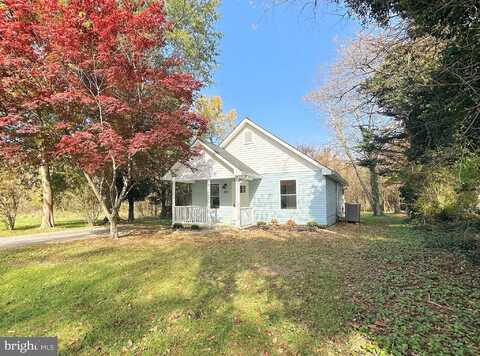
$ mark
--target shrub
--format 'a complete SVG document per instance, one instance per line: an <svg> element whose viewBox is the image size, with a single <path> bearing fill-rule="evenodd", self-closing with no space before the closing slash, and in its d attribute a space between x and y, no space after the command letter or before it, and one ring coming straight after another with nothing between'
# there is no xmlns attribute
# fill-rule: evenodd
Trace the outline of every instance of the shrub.
<svg viewBox="0 0 480 356"><path fill-rule="evenodd" d="M22 197L22 193L17 187L17 182L16 178L11 175L5 174L8 172L0 172L0 220L4 222L5 226L10 230L13 230L15 226L16 217L19 206L19 202Z"/></svg>
<svg viewBox="0 0 480 356"><path fill-rule="evenodd" d="M306 226L310 229L325 229L329 226L320 224L318 222L314 221L310 221L306 223Z"/></svg>
<svg viewBox="0 0 480 356"><path fill-rule="evenodd" d="M87 184L78 182L76 186L68 190L64 194L64 199L68 199L68 207L70 211L73 211L83 216L89 226L94 226L98 219L101 212L101 207L95 195L91 189Z"/></svg>
<svg viewBox="0 0 480 356"><path fill-rule="evenodd" d="M176 230L179 229L183 229L183 225L180 223L174 223L172 227L172 228Z"/></svg>
<svg viewBox="0 0 480 356"><path fill-rule="evenodd" d="M200 230L200 226L195 224L194 224L190 226L191 230Z"/></svg>
<svg viewBox="0 0 480 356"><path fill-rule="evenodd" d="M438 168L427 172L420 187L420 191L415 206L416 210L423 216L425 220L429 221L438 219L442 221L447 221L451 219L455 213L456 190L455 192L456 181L455 176L446 168Z"/></svg>
<svg viewBox="0 0 480 356"><path fill-rule="evenodd" d="M287 226L290 227L295 227L296 225L295 221L293 219L289 219L286 223Z"/></svg>
<svg viewBox="0 0 480 356"><path fill-rule="evenodd" d="M257 226L265 226L268 224L264 221L258 221L257 224Z"/></svg>
<svg viewBox="0 0 480 356"><path fill-rule="evenodd" d="M34 176L26 173L17 168L9 167L0 163L0 223L2 221L9 230L13 230L15 226L16 218L21 203L26 200L25 198L33 186Z"/></svg>
<svg viewBox="0 0 480 356"><path fill-rule="evenodd" d="M435 157L431 163L417 166L404 175L405 184L401 192L411 217L424 223L437 223L442 222L447 223L469 221L478 216L480 204L478 182L480 178L480 159L474 156L470 156L452 164L450 159Z"/></svg>

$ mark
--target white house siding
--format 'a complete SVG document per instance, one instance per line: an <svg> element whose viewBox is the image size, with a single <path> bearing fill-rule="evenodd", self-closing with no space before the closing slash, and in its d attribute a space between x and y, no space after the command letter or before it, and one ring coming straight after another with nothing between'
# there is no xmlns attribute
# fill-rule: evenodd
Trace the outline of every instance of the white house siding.
<svg viewBox="0 0 480 356"><path fill-rule="evenodd" d="M196 182L192 184L192 205L195 206L207 206L207 182L205 181L196 181Z"/></svg>
<svg viewBox="0 0 480 356"><path fill-rule="evenodd" d="M224 148L234 156L260 174L267 174L281 172L294 172L318 169L276 142L248 124L227 144ZM245 144L245 131L251 132L252 138L252 143Z"/></svg>
<svg viewBox="0 0 480 356"><path fill-rule="evenodd" d="M338 201L339 197L337 192L338 184L334 181L326 177L326 201L327 221L327 225L331 225L337 223L337 217Z"/></svg>
<svg viewBox="0 0 480 356"><path fill-rule="evenodd" d="M285 223L290 219L294 220L297 224L304 224L310 221L315 221L320 224L324 225L328 225L326 206L326 179L321 170L313 171L304 170L295 172L264 174L261 179L252 181L250 187L250 192L252 199L252 205L255 209L256 221L262 221L269 222L274 218L280 223ZM280 204L280 180L296 179L297 209L281 209Z"/></svg>
<svg viewBox="0 0 480 356"><path fill-rule="evenodd" d="M241 186L245 186L245 193L240 193L240 206L243 207L248 207L250 206L251 196L251 192L250 194L251 189L250 187L251 183L250 182L245 180L246 181L241 181Z"/></svg>

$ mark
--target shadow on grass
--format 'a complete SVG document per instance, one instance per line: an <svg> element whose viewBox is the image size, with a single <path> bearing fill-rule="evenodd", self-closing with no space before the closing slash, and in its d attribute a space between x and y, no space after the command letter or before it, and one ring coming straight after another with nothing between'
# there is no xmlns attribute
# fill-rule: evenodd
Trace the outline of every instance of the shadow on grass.
<svg viewBox="0 0 480 356"><path fill-rule="evenodd" d="M2 264L8 266L2 276L2 284L9 284L9 293L0 293L4 309L0 329L2 333L59 335L64 353L88 353L94 352L117 353L125 348L132 352L159 353L169 350L173 353L227 353L252 354L262 350L287 350L298 352L313 352L322 345L325 339L341 332L343 320L334 315L344 306L334 297L341 283L333 271L315 268L320 246L312 248L310 239L294 241L258 237L246 240L232 241L227 238L217 242L181 243L160 248L148 248L141 244L121 242L117 244L109 240L93 243L79 243L74 250L64 246L18 251L18 256L4 259Z"/></svg>
<svg viewBox="0 0 480 356"><path fill-rule="evenodd" d="M106 239L0 253L1 282L0 302L3 306L0 335L58 335L63 354L117 354L123 352L133 354L280 354L350 354L358 346L364 352L382 348L393 353L434 353L445 349L469 353L477 344L474 305L480 298L468 288L476 287L479 279L465 279L472 271L466 262L460 275L446 268L445 255L431 255L412 239L390 238L391 227L376 228L372 223L353 231L351 225L340 226L331 233L296 233L285 231L206 232L200 237L181 232L113 241Z"/></svg>

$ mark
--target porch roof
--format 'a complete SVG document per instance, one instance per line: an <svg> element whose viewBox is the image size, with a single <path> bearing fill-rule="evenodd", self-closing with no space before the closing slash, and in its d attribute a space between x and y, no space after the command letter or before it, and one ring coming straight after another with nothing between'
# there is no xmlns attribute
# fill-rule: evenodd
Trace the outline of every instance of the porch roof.
<svg viewBox="0 0 480 356"><path fill-rule="evenodd" d="M254 179L260 176L252 169L223 148L199 139L193 145L201 145L206 153L196 158L187 165L177 162L163 178L165 180L173 180L174 177L179 182L183 181L187 182L191 181L213 179L223 179L239 177L245 177L248 179Z"/></svg>

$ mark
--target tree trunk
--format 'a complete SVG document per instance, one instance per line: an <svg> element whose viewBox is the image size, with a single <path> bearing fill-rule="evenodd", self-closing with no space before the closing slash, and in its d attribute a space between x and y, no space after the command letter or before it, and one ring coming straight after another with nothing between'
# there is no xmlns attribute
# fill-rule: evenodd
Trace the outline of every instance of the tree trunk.
<svg viewBox="0 0 480 356"><path fill-rule="evenodd" d="M135 209L135 200L131 197L129 197L128 200L128 222L133 222L135 218L134 207Z"/></svg>
<svg viewBox="0 0 480 356"><path fill-rule="evenodd" d="M95 185L91 177L84 171L84 175L87 181L98 201L110 225L110 237L117 239L118 237L118 210L112 209L111 213L107 205L100 192Z"/></svg>
<svg viewBox="0 0 480 356"><path fill-rule="evenodd" d="M161 201L161 213L160 217L163 218L167 218L168 216L166 200L167 202L167 188L164 186L166 185L162 185L161 190L160 203ZM163 184L165 183L161 183Z"/></svg>
<svg viewBox="0 0 480 356"><path fill-rule="evenodd" d="M8 216L7 221L7 226L8 230L13 231L15 227L15 225L16 219L14 217L10 216Z"/></svg>
<svg viewBox="0 0 480 356"><path fill-rule="evenodd" d="M397 199L394 204L394 213L396 214L400 214L401 212L401 210L400 201Z"/></svg>
<svg viewBox="0 0 480 356"><path fill-rule="evenodd" d="M341 144L346 156L353 168L356 176L359 182L363 192L371 206L373 211L374 210L373 206L375 205L373 197L373 193L368 190L367 185L362 178L357 165L356 160L353 155L350 149L346 138L343 130L343 126L336 119L333 126L335 130L337 138L340 143ZM378 181L378 175L377 178ZM378 189L378 183L377 186Z"/></svg>
<svg viewBox="0 0 480 356"><path fill-rule="evenodd" d="M109 218L110 226L110 237L114 239L118 239L119 238L118 229L118 224L117 219L113 214L110 220Z"/></svg>
<svg viewBox="0 0 480 356"><path fill-rule="evenodd" d="M52 228L55 226L54 220L53 209L53 197L51 185L51 178L49 168L47 164L42 164L39 168L39 172L41 180L42 185L43 203L43 212L41 228L43 229Z"/></svg>
<svg viewBox="0 0 480 356"><path fill-rule="evenodd" d="M383 209L381 201L379 186L379 182L378 175L374 166L370 166L369 168L370 174L370 180L372 200L372 208L373 214L374 216L378 216L383 215Z"/></svg>

